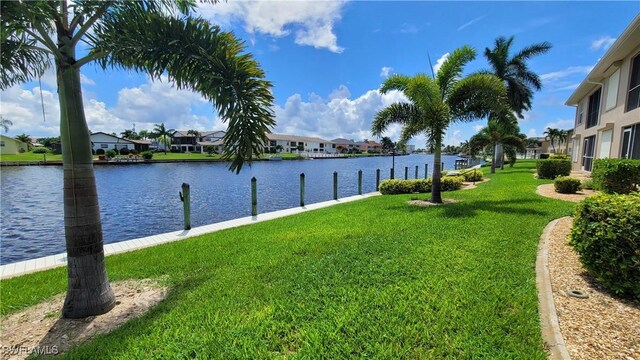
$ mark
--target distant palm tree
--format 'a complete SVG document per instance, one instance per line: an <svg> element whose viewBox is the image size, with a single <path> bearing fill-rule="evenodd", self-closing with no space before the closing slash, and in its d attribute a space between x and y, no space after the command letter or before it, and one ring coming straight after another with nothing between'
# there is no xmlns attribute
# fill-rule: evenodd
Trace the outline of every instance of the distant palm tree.
<svg viewBox="0 0 640 360"><path fill-rule="evenodd" d="M524 118L523 111L530 110L533 96L533 90L539 91L542 87L542 82L537 74L528 69L527 62L532 57L546 53L551 49L552 45L547 42L538 43L526 47L510 57L511 48L514 38L513 36L508 38L501 36L496 39L493 49L485 48L485 55L491 68L489 72L497 76L504 82L507 89L507 96L509 105L519 118ZM497 144L494 150L494 154L501 152L500 144ZM501 156L498 156L500 162L501 168L503 166Z"/></svg>
<svg viewBox="0 0 640 360"><path fill-rule="evenodd" d="M31 140L30 135L29 135L22 133L24 134L22 134L15 136L15 139L20 141L26 144L27 146L27 150L28 152L31 148Z"/></svg>
<svg viewBox="0 0 640 360"><path fill-rule="evenodd" d="M197 142L200 137L201 133L199 131L191 129L192 130L188 130L187 133L189 135L193 135L196 139Z"/></svg>
<svg viewBox="0 0 640 360"><path fill-rule="evenodd" d="M8 120L3 117L1 118L0 119L0 127L5 131L3 132L7 133L9 129L9 127L13 125L12 121Z"/></svg>
<svg viewBox="0 0 640 360"><path fill-rule="evenodd" d="M277 153L279 153L283 151L284 149L282 145L279 144L275 146L275 149Z"/></svg>
<svg viewBox="0 0 640 360"><path fill-rule="evenodd" d="M553 128L547 128L544 132L545 138L549 140L552 147L554 153L556 152L555 149L555 143L556 139L558 139L560 135L560 130Z"/></svg>
<svg viewBox="0 0 640 360"><path fill-rule="evenodd" d="M173 129L166 129L164 123L160 123L162 124L154 124L154 128L153 131L157 139L158 138L162 142L165 155L167 154L167 146L170 146L170 140L173 135L176 131Z"/></svg>
<svg viewBox="0 0 640 360"><path fill-rule="evenodd" d="M395 144L394 143L390 138L385 136L381 138L381 148L383 152L387 153L395 148Z"/></svg>
<svg viewBox="0 0 640 360"><path fill-rule="evenodd" d="M379 90L384 94L395 89L403 93L410 101L393 103L376 114L372 124L372 134L379 136L393 123L401 123L403 127L399 143L400 147L417 134L424 134L430 146L434 148L434 162L430 203L442 203L441 192L441 157L443 136L450 123L458 121L463 122L470 121L487 116L491 111L502 112L506 103L506 89L500 79L490 74L473 74L463 78L462 73L464 66L475 58L476 52L472 47L464 46L457 49L447 58L433 78L424 74L419 74L412 77L394 74L386 79Z"/></svg>
<svg viewBox="0 0 640 360"><path fill-rule="evenodd" d="M131 129L127 129L120 133L123 138L131 140L137 140L141 137L133 130Z"/></svg>
<svg viewBox="0 0 640 360"><path fill-rule="evenodd" d="M138 133L138 135L141 139L146 140L149 136L149 131L147 130L140 130Z"/></svg>
<svg viewBox="0 0 640 360"><path fill-rule="evenodd" d="M493 118L488 121L488 125L482 129L475 135L470 140L471 147L475 149L480 149L489 146L495 147L496 144L503 144L507 146L511 146L518 150L522 151L525 150L525 144L522 138L518 136L519 132L516 119L512 116L512 121L509 123L500 122ZM491 165L491 173L495 173L496 165L497 165L495 159Z"/></svg>
<svg viewBox="0 0 640 360"><path fill-rule="evenodd" d="M564 143L565 145L565 150L568 148L568 138L569 130L565 130L561 129L562 130L558 130L557 139L558 137L558 144L559 146ZM568 152L569 151L564 151L566 152L564 153Z"/></svg>

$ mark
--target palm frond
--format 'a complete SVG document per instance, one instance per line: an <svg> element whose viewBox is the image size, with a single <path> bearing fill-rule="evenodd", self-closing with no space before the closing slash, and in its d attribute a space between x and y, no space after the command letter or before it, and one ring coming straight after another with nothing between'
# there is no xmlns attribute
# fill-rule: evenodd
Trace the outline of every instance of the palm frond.
<svg viewBox="0 0 640 360"><path fill-rule="evenodd" d="M393 74L386 79L383 83L379 91L383 94L390 92L388 91L397 90L403 92L405 91L411 79L411 77L403 75L397 74Z"/></svg>
<svg viewBox="0 0 640 360"><path fill-rule="evenodd" d="M519 51L514 57L516 59L527 60L532 57L544 54L549 51L552 47L551 43L545 41L545 42L534 44L526 47Z"/></svg>
<svg viewBox="0 0 640 360"><path fill-rule="evenodd" d="M148 73L152 78L159 79L166 74L178 87L194 90L213 102L214 106L223 120L228 122L227 132L223 139L225 146L224 158L231 160L230 169L240 172L243 164L262 152L262 148L266 135L275 124L272 103L271 82L264 80L265 73L250 54L243 53L245 45L231 33L222 31L205 20L193 18L179 18L159 13L149 13L132 6L110 14L96 27L93 54L108 54L97 61L104 67L126 68Z"/></svg>
<svg viewBox="0 0 640 360"><path fill-rule="evenodd" d="M372 122L372 134L375 136L380 136L391 124L396 123L404 125L414 123L420 121L421 113L418 107L413 104L405 103L393 103L377 113Z"/></svg>
<svg viewBox="0 0 640 360"><path fill-rule="evenodd" d="M456 81L461 77L464 66L475 58L476 54L475 49L467 45L465 45L453 51L449 57L444 62L436 75L436 80L441 91L441 99L445 99L449 95L450 89L454 86Z"/></svg>
<svg viewBox="0 0 640 360"><path fill-rule="evenodd" d="M460 80L452 90L447 102L452 110L452 119L456 121L470 121L486 117L492 112L501 112L506 111L506 89L502 81L497 76L486 74L475 74Z"/></svg>
<svg viewBox="0 0 640 360"><path fill-rule="evenodd" d="M46 70L51 64L48 50L40 46L35 38L28 33L31 28L31 22L37 19L48 19L48 5L43 2L30 2L22 3L14 1L1 1L0 6L0 18L1 22L0 31L0 83L0 89L5 89L17 84L33 80L43 75ZM48 24L49 20L41 20Z"/></svg>

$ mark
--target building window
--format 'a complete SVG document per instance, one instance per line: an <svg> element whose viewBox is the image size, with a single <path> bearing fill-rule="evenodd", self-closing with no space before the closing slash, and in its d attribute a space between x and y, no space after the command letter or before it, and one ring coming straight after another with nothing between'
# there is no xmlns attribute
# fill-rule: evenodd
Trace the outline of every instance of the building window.
<svg viewBox="0 0 640 360"><path fill-rule="evenodd" d="M617 98L619 83L620 73L619 69L612 74L609 78L607 82L607 94L605 104L605 111L612 109L616 106L617 102Z"/></svg>
<svg viewBox="0 0 640 360"><path fill-rule="evenodd" d="M5 142L4 141L0 141L0 147L5 147Z"/></svg>
<svg viewBox="0 0 640 360"><path fill-rule="evenodd" d="M595 146L595 135L585 138L584 141L583 153L582 166L585 171L591 171L593 162Z"/></svg>
<svg viewBox="0 0 640 360"><path fill-rule="evenodd" d="M622 141L622 145L621 158L632 159L640 159L640 123L623 128Z"/></svg>
<svg viewBox="0 0 640 360"><path fill-rule="evenodd" d="M276 145L276 141L272 140L270 142L270 146L273 147L277 146Z"/></svg>
<svg viewBox="0 0 640 360"><path fill-rule="evenodd" d="M629 87L629 91L627 100L626 111L630 111L639 107L640 107L640 54L633 59L631 66L631 75Z"/></svg>
<svg viewBox="0 0 640 360"><path fill-rule="evenodd" d="M578 117L577 124L580 125L583 123L584 117L584 107L582 101L578 106Z"/></svg>
<svg viewBox="0 0 640 360"><path fill-rule="evenodd" d="M108 144L101 144L100 147L104 149L108 148Z"/></svg>
<svg viewBox="0 0 640 360"><path fill-rule="evenodd" d="M598 124L600 100L601 96L601 88L600 88L589 97L588 111L587 112L586 129L597 125Z"/></svg>

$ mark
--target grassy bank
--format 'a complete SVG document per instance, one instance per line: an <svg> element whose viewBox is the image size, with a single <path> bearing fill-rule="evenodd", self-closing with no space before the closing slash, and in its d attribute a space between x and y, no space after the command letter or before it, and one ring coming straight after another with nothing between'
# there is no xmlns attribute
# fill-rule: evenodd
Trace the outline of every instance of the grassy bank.
<svg viewBox="0 0 640 360"><path fill-rule="evenodd" d="M553 219L570 214L575 204L541 197L534 192L541 180L532 179L533 162L521 162L500 172L476 189L443 194L461 202L440 207L417 208L408 206L407 201L417 195L382 196L107 258L110 279L163 278L172 289L167 299L143 317L74 350L73 356L89 358L96 354L114 358L157 357L265 358L284 356L323 358L368 357L398 358L545 358L538 320L534 265L539 237L545 225ZM3 281L0 310L5 314L39 302L65 290L65 269L61 268Z"/></svg>

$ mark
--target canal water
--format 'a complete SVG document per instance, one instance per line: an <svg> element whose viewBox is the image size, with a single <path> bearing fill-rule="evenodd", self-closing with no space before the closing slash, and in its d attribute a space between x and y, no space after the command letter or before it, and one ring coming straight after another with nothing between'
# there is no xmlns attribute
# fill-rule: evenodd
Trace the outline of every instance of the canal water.
<svg viewBox="0 0 640 360"><path fill-rule="evenodd" d="M230 172L225 163L161 163L130 165L96 166L95 171L101 211L104 241L110 243L179 230L183 227L182 204L178 195L183 182L189 183L191 188L191 223L195 227L251 215L250 178L257 177L258 212L262 213L299 206L299 174L305 172L306 184L305 203L310 204L333 199L333 171L338 172L339 197L357 195L358 170L363 170L363 193L375 191L375 169L381 169L381 179L389 179L392 157L362 157L362 158L256 162L250 167L246 166L240 174ZM0 265L65 252L62 194L63 171L61 166L22 166L0 168ZM433 169L433 157L424 153L395 157L395 178L404 178L404 166L409 166L409 178L414 178L416 165L419 170L419 178L424 178L425 164L429 164L429 177ZM442 156L446 170L454 167L455 156Z"/></svg>

